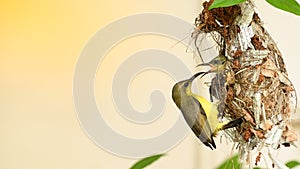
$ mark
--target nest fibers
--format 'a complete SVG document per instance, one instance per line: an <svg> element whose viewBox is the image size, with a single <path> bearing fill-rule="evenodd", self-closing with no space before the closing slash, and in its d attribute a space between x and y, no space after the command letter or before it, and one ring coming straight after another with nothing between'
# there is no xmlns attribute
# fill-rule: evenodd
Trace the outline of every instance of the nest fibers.
<svg viewBox="0 0 300 169"><path fill-rule="evenodd" d="M297 140L297 136L291 125L291 114L295 112L297 101L295 90L288 76L284 62L281 54L271 37L264 28L260 19L255 11L252 2L248 1L239 5L223 8L207 10L212 2L203 2L203 10L196 20L196 29L194 33L196 48L198 45L197 38L200 33L212 34L219 48L219 53L226 56L225 70L217 72L211 83L211 95L219 100L219 120L232 120L240 117L244 117L245 121L239 126L234 129L230 129L226 131L226 135L237 145L243 167L252 168L253 164L257 165L263 158L267 166L270 162L273 167L286 168L274 156L272 152L277 150L281 147L290 145Z"/></svg>

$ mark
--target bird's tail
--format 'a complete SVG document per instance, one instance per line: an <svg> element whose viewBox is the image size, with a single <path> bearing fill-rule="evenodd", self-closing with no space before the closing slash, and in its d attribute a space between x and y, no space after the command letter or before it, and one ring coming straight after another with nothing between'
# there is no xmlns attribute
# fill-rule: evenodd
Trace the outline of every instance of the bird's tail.
<svg viewBox="0 0 300 169"><path fill-rule="evenodd" d="M235 127L239 125L243 122L243 117L240 117L240 118L233 120L226 124L221 127L221 130L224 130L230 128Z"/></svg>
<svg viewBox="0 0 300 169"><path fill-rule="evenodd" d="M216 129L213 133L214 137L218 132L218 131L223 130L230 128L236 127L241 124L244 120L244 119L245 118L241 117L239 118L238 118L229 122L225 124L219 124Z"/></svg>

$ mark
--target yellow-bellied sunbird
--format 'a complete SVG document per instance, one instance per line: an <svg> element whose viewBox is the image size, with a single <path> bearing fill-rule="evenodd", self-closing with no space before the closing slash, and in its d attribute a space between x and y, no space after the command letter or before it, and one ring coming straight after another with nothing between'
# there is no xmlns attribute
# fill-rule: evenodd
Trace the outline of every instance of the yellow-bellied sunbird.
<svg viewBox="0 0 300 169"><path fill-rule="evenodd" d="M227 59L223 54L219 54L219 55L212 59L210 62L206 63L199 64L195 67L206 66L210 66L211 68L210 70L204 73L201 77L205 76L207 74L215 72L216 73L220 73L222 74L216 74L216 77L212 79L211 84L210 88L209 86L210 94L210 100L213 101L213 96L220 100L220 99L224 99L224 97L221 97L222 94L218 92L224 92L222 91L225 84L224 79L225 81L225 74L224 76L221 72L224 70L225 70L225 64L227 60Z"/></svg>
<svg viewBox="0 0 300 169"><path fill-rule="evenodd" d="M242 123L242 119L240 118L230 122L226 124L219 123L217 119L218 112L217 109L217 105L214 104L208 101L203 97L192 93L191 89L193 80L200 75L204 74L206 72L199 72L194 75L189 79L181 81L175 84L172 90L172 96L173 100L177 106L181 111L187 123L194 133L200 140L204 144L212 149L217 147L216 146L212 136L215 136L219 130L223 130L228 128L237 126L238 124Z"/></svg>

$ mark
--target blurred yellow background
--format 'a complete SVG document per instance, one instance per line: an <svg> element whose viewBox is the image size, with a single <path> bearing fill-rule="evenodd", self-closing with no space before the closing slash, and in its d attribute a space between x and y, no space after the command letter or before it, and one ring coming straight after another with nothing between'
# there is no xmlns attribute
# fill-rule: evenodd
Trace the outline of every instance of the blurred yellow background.
<svg viewBox="0 0 300 169"><path fill-rule="evenodd" d="M152 12L169 14L180 18L192 23L199 12L202 1L198 0L183 1L165 0L130 0L118 1L114 0L108 1L97 0L60 1L56 0L50 1L27 0L29 1L0 0L0 75L1 79L0 86L0 139L0 169L36 169L40 168L47 169L80 169L84 168L95 169L128 168L137 160L129 158L120 157L107 152L95 145L87 136L81 128L74 109L72 94L72 81L76 62L84 45L96 32L106 25L122 17L139 13ZM300 27L300 17L279 11L264 2L258 2L257 7L269 31L283 52L290 76L298 90L300 85L297 65L300 63L299 51ZM186 139L169 152L167 156L148 168L171 168L175 169L212 168L218 165L224 158L229 156L230 152L226 147L214 152L199 144L193 135L189 135ZM174 82L170 77L161 88L165 90L169 89ZM181 58L190 65L193 61L192 57L183 57ZM116 120L114 126L120 130L130 130L130 128L122 128ZM166 47L163 42L168 42L167 46L172 46L176 41L170 42L162 41L161 46ZM157 128L148 129L152 136L156 134ZM131 50L135 50L139 42L133 41ZM156 43L157 39L152 37L146 37L159 47ZM133 101L139 103L138 99L132 94ZM299 150L294 149L290 152L299 154ZM149 105L144 105L136 109L143 109ZM283 156L283 161L290 159ZM185 49L181 47L183 55ZM166 123L166 128L170 125ZM171 49L176 52L177 49Z"/></svg>

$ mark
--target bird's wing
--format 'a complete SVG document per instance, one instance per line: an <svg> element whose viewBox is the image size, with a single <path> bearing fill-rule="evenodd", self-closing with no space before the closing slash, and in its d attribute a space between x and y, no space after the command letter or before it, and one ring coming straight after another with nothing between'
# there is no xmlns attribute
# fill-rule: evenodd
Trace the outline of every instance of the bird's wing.
<svg viewBox="0 0 300 169"><path fill-rule="evenodd" d="M211 148L211 149L216 148L215 142L214 141L212 137L213 136L212 133L209 122L207 118L206 114L202 106L197 99L193 98L195 102L196 104L197 102L199 108L197 109L196 116L197 119L192 127L192 129L194 133L200 140L202 142L207 146Z"/></svg>
<svg viewBox="0 0 300 169"><path fill-rule="evenodd" d="M200 104L204 110L205 113L208 120L209 125L211 130L211 131L215 132L214 131L218 125L218 120L217 118L219 113L217 109L217 105L214 103L210 102L203 97L201 96L199 96L195 94L193 94L194 98L196 98L200 103Z"/></svg>

